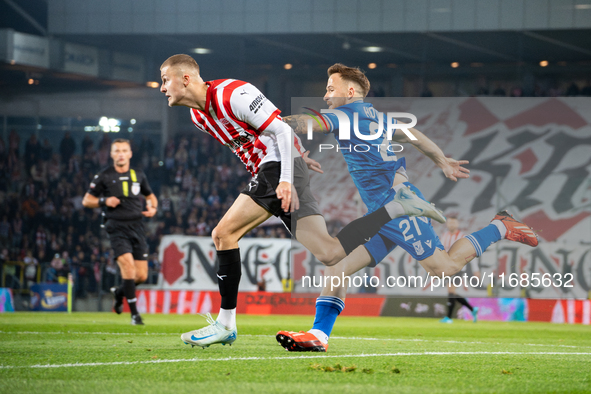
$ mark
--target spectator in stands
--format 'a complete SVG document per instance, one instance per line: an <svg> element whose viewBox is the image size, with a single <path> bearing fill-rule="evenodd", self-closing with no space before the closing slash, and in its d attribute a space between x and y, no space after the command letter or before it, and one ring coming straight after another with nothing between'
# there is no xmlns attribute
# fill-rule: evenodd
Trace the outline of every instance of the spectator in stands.
<svg viewBox="0 0 591 394"><path fill-rule="evenodd" d="M6 159L8 155L7 154L7 148L3 138L1 136L0 139L0 163L3 163Z"/></svg>
<svg viewBox="0 0 591 394"><path fill-rule="evenodd" d="M53 154L53 148L48 138L45 138L43 144L41 148L40 157L42 160L46 162L50 160Z"/></svg>
<svg viewBox="0 0 591 394"><path fill-rule="evenodd" d="M4 271L4 269L3 268L6 262L10 261L9 253L8 248L3 248L1 252L0 253L0 277L3 277Z"/></svg>
<svg viewBox="0 0 591 394"><path fill-rule="evenodd" d="M33 181L35 182L37 189L42 189L47 182L47 167L45 162L39 157L36 161L34 165L30 168L30 174Z"/></svg>
<svg viewBox="0 0 591 394"><path fill-rule="evenodd" d="M39 143L35 134L32 134L28 140L25 145L25 153L24 157L25 161L25 167L26 173L30 173L31 168L36 161L41 158L41 147Z"/></svg>
<svg viewBox="0 0 591 394"><path fill-rule="evenodd" d="M0 223L0 247L6 247L9 245L10 231L10 224L8 220L8 216L7 215L3 215L2 221Z"/></svg>
<svg viewBox="0 0 591 394"><path fill-rule="evenodd" d="M506 93L505 88L504 90L500 84L497 84L497 86L493 92L493 96L502 97L506 97Z"/></svg>
<svg viewBox="0 0 591 394"><path fill-rule="evenodd" d="M74 154L76 149L76 145L75 141L71 137L70 132L66 132L60 144L60 152L63 164L68 165L71 159Z"/></svg>
<svg viewBox="0 0 591 394"><path fill-rule="evenodd" d="M50 266L46 269L45 274L45 282L48 282L53 283L57 282L57 271L61 269L63 266L63 262L60 257L59 253L55 253L54 257L50 263Z"/></svg>
<svg viewBox="0 0 591 394"><path fill-rule="evenodd" d="M84 155L90 151L88 150L92 148L94 143L90 137L90 135L86 134L81 144L82 151L82 155Z"/></svg>
<svg viewBox="0 0 591 394"><path fill-rule="evenodd" d="M572 82L567 89L565 93L566 96L577 96L581 93L580 92L578 85L574 82Z"/></svg>
<svg viewBox="0 0 591 394"><path fill-rule="evenodd" d="M20 137L17 133L16 130L12 129L9 135L8 144L9 154L12 153L18 160L19 156Z"/></svg>
<svg viewBox="0 0 591 394"><path fill-rule="evenodd" d="M17 211L14 218L12 222L12 235L13 237L12 242L12 246L17 248L20 247L22 241L23 235L23 220L22 220L20 212Z"/></svg>
<svg viewBox="0 0 591 394"><path fill-rule="evenodd" d="M25 264L25 271L24 271L26 283L26 287L29 288L37 281L37 270L39 265L38 260L34 258L31 250L28 250L25 257L23 261Z"/></svg>

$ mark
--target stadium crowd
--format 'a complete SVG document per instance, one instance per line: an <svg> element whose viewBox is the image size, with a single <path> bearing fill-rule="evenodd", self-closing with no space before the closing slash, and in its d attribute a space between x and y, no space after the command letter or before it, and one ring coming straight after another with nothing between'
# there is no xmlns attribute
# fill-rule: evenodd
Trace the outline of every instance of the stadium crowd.
<svg viewBox="0 0 591 394"><path fill-rule="evenodd" d="M39 141L35 134L30 135L21 151L20 135L12 129L6 141L0 138L0 268L7 287L26 288L36 282L64 282L69 272L74 275L76 296L83 297L89 292L105 291L117 281L118 271L105 233L101 233L101 209L87 209L82 206L82 199L93 176L101 169L110 165L110 133L103 133L102 138L95 141L88 135L79 143L67 132L59 144L59 149L54 150L48 138ZM181 134L170 139L162 149L146 135L131 140L133 152L132 168L141 169L145 172L153 190L159 199L159 210L156 218L147 222L147 239L150 250L148 283L156 283L160 266L157 251L162 235L175 234L209 236L218 221L250 179L250 175L228 149L209 138L204 138L194 133ZM250 236L265 237L288 237L287 232L279 225L256 229Z"/></svg>

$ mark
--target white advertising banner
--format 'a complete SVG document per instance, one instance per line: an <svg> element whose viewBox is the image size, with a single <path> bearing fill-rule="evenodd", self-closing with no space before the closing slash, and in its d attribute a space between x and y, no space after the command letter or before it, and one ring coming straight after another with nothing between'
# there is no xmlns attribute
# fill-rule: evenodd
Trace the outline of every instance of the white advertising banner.
<svg viewBox="0 0 591 394"><path fill-rule="evenodd" d="M45 38L32 35L14 32L13 37L13 46L12 59L17 64L28 65L45 68L49 68L49 40Z"/></svg>
<svg viewBox="0 0 591 394"><path fill-rule="evenodd" d="M94 76L98 76L99 68L99 52L97 48L88 46L66 43L64 46L64 71Z"/></svg>
<svg viewBox="0 0 591 394"><path fill-rule="evenodd" d="M162 263L162 273L160 277L160 287L169 290L203 290L218 291L218 285L215 247L210 237L168 235L161 238L159 259ZM240 243L242 270L242 276L239 291L257 291L260 287L269 292L284 292L284 282L290 278L289 255L292 247L290 239L250 238L244 238Z"/></svg>

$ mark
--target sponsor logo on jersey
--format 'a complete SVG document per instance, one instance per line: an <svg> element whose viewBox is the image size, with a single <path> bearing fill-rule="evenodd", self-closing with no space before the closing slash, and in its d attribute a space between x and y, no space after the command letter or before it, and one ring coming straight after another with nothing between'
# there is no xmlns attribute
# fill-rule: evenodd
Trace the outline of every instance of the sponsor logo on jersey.
<svg viewBox="0 0 591 394"><path fill-rule="evenodd" d="M90 188L92 188L92 189L96 187L96 184L93 182L90 183Z"/></svg>
<svg viewBox="0 0 591 394"><path fill-rule="evenodd" d="M235 150L241 147L245 144L249 142L250 142L250 138L249 138L245 136L240 136L236 138L227 142L225 145L231 149Z"/></svg>
<svg viewBox="0 0 591 394"><path fill-rule="evenodd" d="M119 180L127 180L130 178L128 177L119 177Z"/></svg>
<svg viewBox="0 0 591 394"><path fill-rule="evenodd" d="M262 106L266 100L266 97L262 94L260 94L250 103L249 108L250 111L256 114L258 111Z"/></svg>
<svg viewBox="0 0 591 394"><path fill-rule="evenodd" d="M427 247L431 248L432 244L432 241L431 240L427 240L426 242L425 240L425 245L426 243Z"/></svg>
<svg viewBox="0 0 591 394"><path fill-rule="evenodd" d="M424 253L424 249L423 248L421 240L417 241L412 244L415 250L416 254L420 256L421 255Z"/></svg>

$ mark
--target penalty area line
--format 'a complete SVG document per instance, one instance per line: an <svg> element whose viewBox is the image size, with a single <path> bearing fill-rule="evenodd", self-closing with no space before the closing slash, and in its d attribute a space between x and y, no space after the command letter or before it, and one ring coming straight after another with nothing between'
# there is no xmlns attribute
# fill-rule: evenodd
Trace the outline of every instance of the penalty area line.
<svg viewBox="0 0 591 394"><path fill-rule="evenodd" d="M413 356L447 356L470 355L568 355L566 356L578 355L591 356L591 353L571 352L399 352L395 353L367 354L327 355L294 356L274 357L241 357L207 358L173 359L138 361L105 362L99 363L81 363L53 364L22 366L0 365L0 369L41 369L58 368L81 367L113 366L118 365L153 364L168 363L193 362L213 362L236 361L258 361L281 360L295 360L318 359L341 358L357 358L380 357Z"/></svg>

